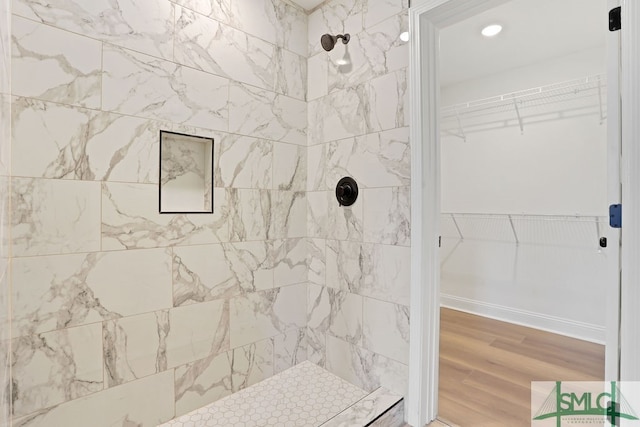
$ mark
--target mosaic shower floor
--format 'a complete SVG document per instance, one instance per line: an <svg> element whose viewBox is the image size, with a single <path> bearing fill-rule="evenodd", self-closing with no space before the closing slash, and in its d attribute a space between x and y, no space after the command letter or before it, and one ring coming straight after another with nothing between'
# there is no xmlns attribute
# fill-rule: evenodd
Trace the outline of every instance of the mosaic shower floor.
<svg viewBox="0 0 640 427"><path fill-rule="evenodd" d="M310 362L304 362L279 374L197 410L161 425L160 427L191 427L218 426L233 427L288 426L312 427L329 426L334 418L336 422L342 417L336 417L339 413L343 417L356 402L365 402L368 396L377 396L372 398L373 404L366 405L370 409L381 401L375 392L370 394Z"/></svg>

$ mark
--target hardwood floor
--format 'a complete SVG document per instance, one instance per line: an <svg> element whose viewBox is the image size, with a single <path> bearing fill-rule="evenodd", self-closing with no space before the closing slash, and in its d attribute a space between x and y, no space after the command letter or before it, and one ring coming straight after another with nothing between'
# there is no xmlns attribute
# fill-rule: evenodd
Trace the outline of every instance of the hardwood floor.
<svg viewBox="0 0 640 427"><path fill-rule="evenodd" d="M444 308L441 311L439 407L440 418L449 424L464 427L507 427L530 426L530 381L598 381L604 378L604 346Z"/></svg>

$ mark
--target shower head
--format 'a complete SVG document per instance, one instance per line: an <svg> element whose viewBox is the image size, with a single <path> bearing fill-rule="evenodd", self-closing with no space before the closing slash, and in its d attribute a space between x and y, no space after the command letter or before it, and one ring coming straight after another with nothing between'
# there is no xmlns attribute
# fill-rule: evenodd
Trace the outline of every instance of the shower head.
<svg viewBox="0 0 640 427"><path fill-rule="evenodd" d="M343 44L347 44L350 39L350 34L343 34L345 35L340 34L335 36L328 34L324 34L321 38L321 44L325 51L330 51L334 48L336 44L338 39L342 39Z"/></svg>

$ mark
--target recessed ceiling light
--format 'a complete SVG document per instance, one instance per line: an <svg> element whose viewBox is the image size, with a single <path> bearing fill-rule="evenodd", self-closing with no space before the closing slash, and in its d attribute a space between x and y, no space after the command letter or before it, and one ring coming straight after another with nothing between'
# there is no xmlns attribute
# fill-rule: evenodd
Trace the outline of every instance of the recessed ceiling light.
<svg viewBox="0 0 640 427"><path fill-rule="evenodd" d="M491 24L493 25L489 25L484 28L483 28L481 32L483 36L488 37L492 37L498 34L502 31L502 26L498 24Z"/></svg>
<svg viewBox="0 0 640 427"><path fill-rule="evenodd" d="M406 42L410 41L409 40L409 32L405 31L406 32L402 32L399 37L401 41Z"/></svg>

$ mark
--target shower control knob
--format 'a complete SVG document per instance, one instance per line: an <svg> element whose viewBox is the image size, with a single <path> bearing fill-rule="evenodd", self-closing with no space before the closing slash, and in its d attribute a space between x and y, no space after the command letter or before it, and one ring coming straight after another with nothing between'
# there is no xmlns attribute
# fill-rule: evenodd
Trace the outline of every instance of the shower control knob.
<svg viewBox="0 0 640 427"><path fill-rule="evenodd" d="M349 177L343 177L338 183L336 187L336 197L340 206L350 206L354 204L357 198L358 194L358 188L357 184L353 178Z"/></svg>

